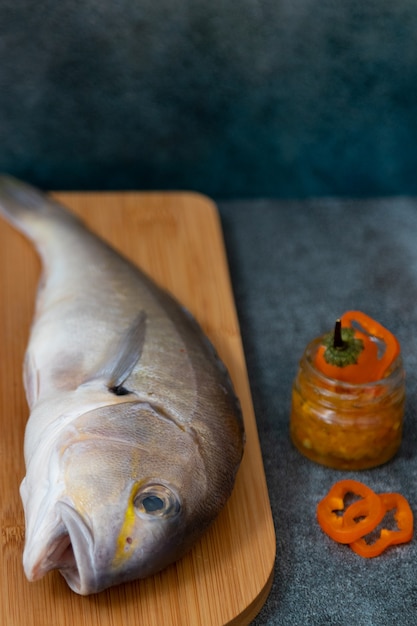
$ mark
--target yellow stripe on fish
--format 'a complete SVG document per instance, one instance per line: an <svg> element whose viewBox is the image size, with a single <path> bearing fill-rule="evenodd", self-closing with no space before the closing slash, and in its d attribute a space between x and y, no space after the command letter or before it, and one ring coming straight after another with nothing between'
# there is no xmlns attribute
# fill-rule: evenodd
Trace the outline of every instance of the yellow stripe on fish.
<svg viewBox="0 0 417 626"><path fill-rule="evenodd" d="M124 521L117 539L116 548L113 561L113 566L116 568L120 567L124 561L126 561L137 548L138 540L134 535L134 530L137 519L134 502L140 484L136 483L132 487L125 513Z"/></svg>

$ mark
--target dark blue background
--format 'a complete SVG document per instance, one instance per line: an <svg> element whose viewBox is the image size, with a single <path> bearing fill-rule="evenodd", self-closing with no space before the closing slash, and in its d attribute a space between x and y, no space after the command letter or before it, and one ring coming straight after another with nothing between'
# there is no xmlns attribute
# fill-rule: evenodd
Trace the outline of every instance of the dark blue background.
<svg viewBox="0 0 417 626"><path fill-rule="evenodd" d="M220 0L118 0L37 0L0 0L0 168L47 189L196 189L216 198L297 197L329 195L367 196L417 193L417 6L414 0L242 0L235 2Z"/></svg>

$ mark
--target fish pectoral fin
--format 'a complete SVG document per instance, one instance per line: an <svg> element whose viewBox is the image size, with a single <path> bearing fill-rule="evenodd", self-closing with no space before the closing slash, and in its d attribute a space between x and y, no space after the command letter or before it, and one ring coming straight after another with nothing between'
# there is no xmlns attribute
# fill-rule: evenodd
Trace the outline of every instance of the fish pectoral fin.
<svg viewBox="0 0 417 626"><path fill-rule="evenodd" d="M94 378L99 378L105 381L108 388L119 396L129 392L123 386L124 382L128 379L141 357L145 340L146 330L146 314L142 309L133 321L131 325L123 335L118 343L109 350L102 365Z"/></svg>

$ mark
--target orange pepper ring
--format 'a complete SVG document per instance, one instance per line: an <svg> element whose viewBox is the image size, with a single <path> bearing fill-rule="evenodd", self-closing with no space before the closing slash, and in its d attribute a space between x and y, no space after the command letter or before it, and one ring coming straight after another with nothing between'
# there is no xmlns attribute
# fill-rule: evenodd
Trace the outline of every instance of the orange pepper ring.
<svg viewBox="0 0 417 626"><path fill-rule="evenodd" d="M362 483L351 479L346 479L335 483L328 493L319 503L317 507L317 519L323 531L336 541L343 544L351 544L373 530L383 518L385 513L382 500L374 491ZM336 511L344 511L344 498L349 493L361 496L362 499L347 507L343 515L338 515ZM357 505L356 513L345 518L346 514L353 505ZM359 516L363 518L358 521L354 519ZM360 504L360 515L357 514Z"/></svg>
<svg viewBox="0 0 417 626"><path fill-rule="evenodd" d="M387 329L381 324L372 318L360 311L351 310L353 311L347 311L341 318L343 324L347 321L352 328L355 322L360 326L369 337L373 337L382 341L385 345L385 352L379 361L378 367L379 371L379 377L383 376L385 370L393 363L400 353L400 345L396 337Z"/></svg>
<svg viewBox="0 0 417 626"><path fill-rule="evenodd" d="M395 545L409 542L413 535L413 514L408 502L401 494L395 493L379 494L384 510L384 514L391 510L396 509L394 516L399 530L391 530L383 528L380 532L379 538L373 544L368 544L363 537L350 544L351 549L361 556L367 558L375 557L381 554L385 549L391 545ZM345 516L349 511L348 518L354 519L360 512L359 506L355 511L355 506L360 503L354 502L345 513Z"/></svg>
<svg viewBox="0 0 417 626"><path fill-rule="evenodd" d="M327 377L354 384L368 383L377 381L382 379L400 354L400 345L396 337L380 323L360 311L352 310L344 313L340 319L342 328L352 328L356 339L361 339L364 344L363 350L358 357L357 362L349 365L341 366L329 363L324 356L327 348L323 343L318 346L314 361L316 368ZM382 355L378 356L377 341L384 343L385 348Z"/></svg>

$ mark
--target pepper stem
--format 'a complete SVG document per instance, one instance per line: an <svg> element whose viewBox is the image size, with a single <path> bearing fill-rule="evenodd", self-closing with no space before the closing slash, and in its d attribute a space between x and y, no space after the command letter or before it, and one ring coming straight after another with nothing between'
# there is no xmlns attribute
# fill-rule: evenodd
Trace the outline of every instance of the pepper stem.
<svg viewBox="0 0 417 626"><path fill-rule="evenodd" d="M323 356L326 363L338 367L344 367L350 365L356 364L360 355L364 348L364 343L362 339L355 337L355 332L354 328L347 326L342 327L342 322L339 318L335 324L334 331L329 333L323 337L322 344L325 348Z"/></svg>
<svg viewBox="0 0 417 626"><path fill-rule="evenodd" d="M336 349L342 349L346 348L346 344L342 337L342 326L341 319L337 319L335 323L334 332L333 343L333 347Z"/></svg>

